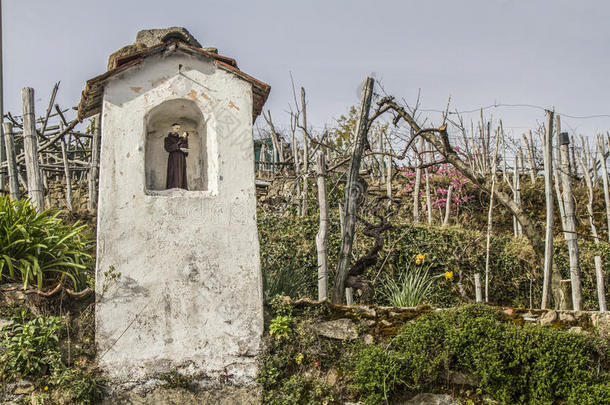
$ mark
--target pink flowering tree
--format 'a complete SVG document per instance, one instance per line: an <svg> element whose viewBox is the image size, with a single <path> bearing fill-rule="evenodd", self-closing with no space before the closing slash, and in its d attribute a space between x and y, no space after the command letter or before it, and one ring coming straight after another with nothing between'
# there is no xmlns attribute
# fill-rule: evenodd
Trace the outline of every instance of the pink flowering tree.
<svg viewBox="0 0 610 405"><path fill-rule="evenodd" d="M453 190L451 200L451 209L452 213L458 213L461 207L473 198L472 189L478 187L464 176L450 164L443 164L427 169L431 175L430 180L431 204L434 209L444 210L447 203L447 196L450 185ZM404 168L401 173L406 180L407 184L399 193L404 194L412 194L415 187L416 175L415 170L408 168ZM425 194L425 186L420 187L420 197L424 202ZM422 175L422 184L423 182L423 173Z"/></svg>

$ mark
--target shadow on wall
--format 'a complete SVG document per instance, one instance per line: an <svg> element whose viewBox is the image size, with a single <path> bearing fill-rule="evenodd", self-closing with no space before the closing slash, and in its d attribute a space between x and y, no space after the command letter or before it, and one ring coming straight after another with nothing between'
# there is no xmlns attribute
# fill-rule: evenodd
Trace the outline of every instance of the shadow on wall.
<svg viewBox="0 0 610 405"><path fill-rule="evenodd" d="M179 123L182 131L188 132L189 152L186 159L187 167L187 181L188 189L192 191L199 191L208 190L208 169L209 153L206 146L206 133L205 122L201 112L194 101L186 99L172 99L164 102L153 108L147 115L145 119L145 126L147 134L145 152L146 189L152 191L165 190L166 185L168 154L164 147L164 139L169 134L172 123Z"/></svg>

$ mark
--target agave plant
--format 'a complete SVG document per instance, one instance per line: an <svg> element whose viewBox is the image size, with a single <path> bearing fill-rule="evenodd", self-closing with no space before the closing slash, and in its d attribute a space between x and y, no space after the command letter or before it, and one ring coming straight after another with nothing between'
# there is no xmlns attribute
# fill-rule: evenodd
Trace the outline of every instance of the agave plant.
<svg viewBox="0 0 610 405"><path fill-rule="evenodd" d="M434 281L441 276L431 275L429 271L429 266L410 266L397 278L389 276L382 280L382 284L379 292L385 301L387 301L391 306L402 307L413 307L422 304L431 291Z"/></svg>
<svg viewBox="0 0 610 405"><path fill-rule="evenodd" d="M8 196L0 196L0 283L8 281L20 281L25 289L34 284L39 289L61 282L77 290L82 288L86 283L85 271L91 263L92 257L87 251L91 242L84 234L85 225L67 225L63 223L56 212L49 210L38 213L29 200L12 201Z"/></svg>

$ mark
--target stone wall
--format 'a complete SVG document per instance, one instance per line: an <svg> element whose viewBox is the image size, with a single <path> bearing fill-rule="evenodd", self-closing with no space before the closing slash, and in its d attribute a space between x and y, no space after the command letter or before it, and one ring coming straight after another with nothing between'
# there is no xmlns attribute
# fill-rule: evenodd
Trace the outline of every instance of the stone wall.
<svg viewBox="0 0 610 405"><path fill-rule="evenodd" d="M288 297L283 297L284 301L298 309L313 308L325 309L328 319L319 323L316 328L319 335L344 340L361 339L368 343L377 340L386 339L395 336L402 325L409 321L431 312L446 310L427 306L421 306L413 308L381 307L351 305L353 306L335 305L327 301L316 301L308 299L293 301ZM531 309L500 307L507 319L520 324L532 324L580 333L596 335L605 338L610 338L610 312ZM358 325L364 323L367 327L366 334L359 333Z"/></svg>
<svg viewBox="0 0 610 405"><path fill-rule="evenodd" d="M64 180L60 181L51 181L48 185L47 196L48 200L46 202L50 204L50 208L67 209L66 190L66 184ZM79 212L83 212L87 210L88 198L88 181L72 181L72 199L73 211Z"/></svg>

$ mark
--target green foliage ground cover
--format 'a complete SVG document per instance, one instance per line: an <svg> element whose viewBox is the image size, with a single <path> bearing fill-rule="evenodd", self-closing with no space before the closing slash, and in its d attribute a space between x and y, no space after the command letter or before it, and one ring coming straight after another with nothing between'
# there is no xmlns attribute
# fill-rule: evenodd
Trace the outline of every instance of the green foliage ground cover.
<svg viewBox="0 0 610 405"><path fill-rule="evenodd" d="M367 404L380 404L389 399L424 391L449 389L447 375L455 371L468 373L478 380L477 391L504 404L610 404L610 346L606 340L532 325L518 325L504 319L501 312L484 306L467 306L460 309L429 314L404 325L397 336L387 343L355 346L346 361L346 369L356 391Z"/></svg>
<svg viewBox="0 0 610 405"><path fill-rule="evenodd" d="M347 401L369 404L399 403L421 392L449 393L466 404L492 403L509 404L610 404L610 343L599 338L533 325L519 325L498 310L489 307L474 305L427 314L405 323L394 338L367 345L362 341L340 341L316 336L315 322L329 318L323 307L299 309L280 304L276 299L273 306L274 316L291 319L285 336L270 335L259 379L264 388L265 403L281 405L288 404L332 404ZM473 386L455 385L448 376L458 372L474 381ZM372 333L364 323L356 327L361 334ZM337 377L329 380L330 375Z"/></svg>
<svg viewBox="0 0 610 405"><path fill-rule="evenodd" d="M272 405L321 404L336 403L337 398L333 395L332 390L323 377L324 373L337 364L345 347L335 341L318 337L311 329L314 321L321 314L313 312L295 314L292 306L284 304L278 296L271 300L273 318L266 327L269 332L266 352L263 357L263 364L259 372L258 381L264 388L264 403Z"/></svg>
<svg viewBox="0 0 610 405"><path fill-rule="evenodd" d="M64 403L87 404L94 403L101 398L103 381L98 375L94 368L67 363L65 356L61 349L61 341L66 339L67 330L69 321L64 317L48 315L40 315L36 316L24 308L16 307L10 319L11 323L0 329L0 392L4 391L10 383L25 379L33 382L34 390L30 397L33 403L39 404L52 403Z"/></svg>
<svg viewBox="0 0 610 405"><path fill-rule="evenodd" d="M68 298L62 300L59 293L57 297L42 298L36 304L30 299L27 305L10 304L10 299L0 309L0 315L9 322L0 330L0 393L11 395L5 391L11 384L21 380L33 382L33 391L28 399L37 404L54 403L72 403L87 404L95 401L101 397L101 381L91 363L93 356L93 302L86 302L79 308L71 308L72 304ZM60 219L58 211L49 210L38 213L28 200L13 201L7 196L0 196L0 284L18 282L25 288L51 289L61 283L64 287L75 290L81 290L91 284L93 261L91 253L94 245L85 226L78 224L67 224ZM77 317L68 314L74 309Z"/></svg>
<svg viewBox="0 0 610 405"><path fill-rule="evenodd" d="M441 227L416 225L397 219L395 228L385 233L385 245L380 253L378 263L368 271L367 276L378 289L386 276L397 279L415 265L418 253L426 255L423 264L429 268L430 274L435 276L448 272L453 272L452 279L440 278L434 283L426 302L434 306L449 307L474 300L473 274L478 273L484 274L485 264L485 234L477 231L460 227ZM317 298L317 271L315 237L318 227L317 215L301 218L259 213L258 218L262 267L265 280L267 298L281 293L295 298L306 297ZM526 307L532 302L533 306L540 306L542 278L541 268L527 239L503 235L493 235L491 241L491 256L490 299L493 304ZM595 282L594 255L599 254L606 265L606 290L610 289L610 245L604 243L597 245L588 241L580 241L580 253L584 303L585 309L597 310ZM340 239L338 214L333 210L330 218L329 241L329 260L332 280L337 261ZM555 263L565 278L569 278L568 252L561 235L556 240L554 254ZM357 233L354 248L356 256L363 254L373 241ZM381 293L375 296L375 303L382 305L390 304Z"/></svg>

